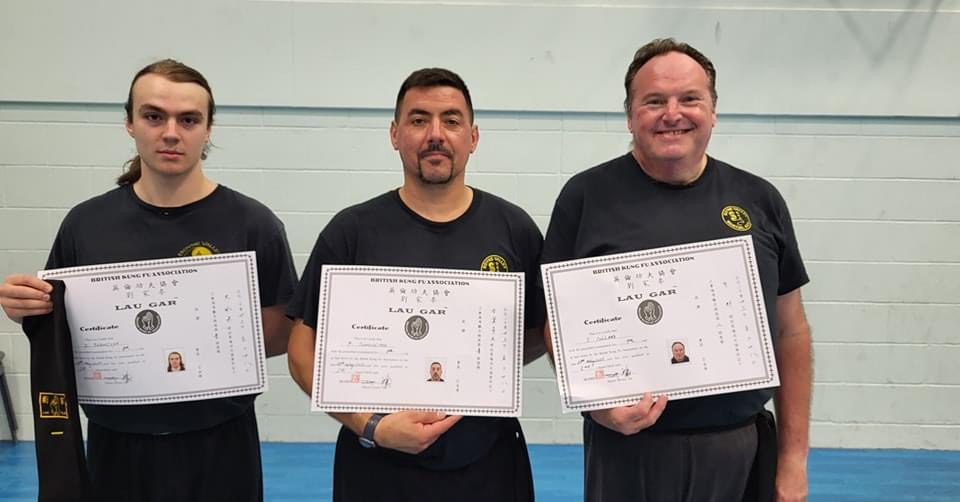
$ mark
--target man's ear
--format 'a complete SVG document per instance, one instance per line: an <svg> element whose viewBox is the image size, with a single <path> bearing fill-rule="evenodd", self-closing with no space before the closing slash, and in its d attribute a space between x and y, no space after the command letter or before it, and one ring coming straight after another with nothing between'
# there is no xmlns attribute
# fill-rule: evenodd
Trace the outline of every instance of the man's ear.
<svg viewBox="0 0 960 502"><path fill-rule="evenodd" d="M397 134L398 136L398 126L396 120L392 120L390 125L389 132L390 140L394 150L399 150L399 144Z"/></svg>

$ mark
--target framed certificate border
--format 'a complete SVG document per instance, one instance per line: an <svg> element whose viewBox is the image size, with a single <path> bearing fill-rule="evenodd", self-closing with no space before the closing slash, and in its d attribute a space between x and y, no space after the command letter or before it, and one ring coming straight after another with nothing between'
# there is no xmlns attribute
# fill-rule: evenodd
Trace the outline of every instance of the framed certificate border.
<svg viewBox="0 0 960 502"><path fill-rule="evenodd" d="M759 277L752 236L743 236L602 256L545 264L541 268L544 284L548 318L555 355L558 385L564 412L589 411L633 404L642 399L643 393L662 394L675 398L697 397L778 386L779 378ZM569 379L563 337L563 329L559 322L558 301L556 295L556 278L565 273L599 267L613 267L629 263L670 259L678 256L705 253L716 250L732 248L741 252L743 270L748 280L749 303L753 306L755 313L755 335L761 348L763 375L753 378L728 380L707 385L657 389L644 389L634 393L620 394L588 399L574 399Z"/></svg>
<svg viewBox="0 0 960 502"><path fill-rule="evenodd" d="M157 404L202 400L261 393L268 389L268 384L259 292L259 286L255 251L189 257L149 260L73 267L41 271L36 275L42 279L52 279L56 280L77 279L117 272L153 272L182 266L201 267L217 266L226 263L240 263L244 266L247 301L250 306L249 319L249 328L255 351L255 384L213 387L200 391L144 394L124 397L102 397L80 394L78 389L78 401L83 404L108 405L124 405ZM68 296L70 290L68 284L67 291Z"/></svg>
<svg viewBox="0 0 960 502"><path fill-rule="evenodd" d="M521 411L524 326L524 275L520 273L511 273L408 267L391 267L356 265L323 265L322 270L318 309L317 331L313 374L314 380L310 411L335 412L372 412L387 413L412 409L438 411L454 414L478 416L519 416ZM331 282L335 275L374 275L387 278L424 278L454 280L469 279L487 281L508 282L513 286L514 314L514 363L511 368L513 383L509 406L452 406L428 402L408 403L404 402L348 403L326 400L323 395L326 361L325 344L330 330L328 311L331 295Z"/></svg>

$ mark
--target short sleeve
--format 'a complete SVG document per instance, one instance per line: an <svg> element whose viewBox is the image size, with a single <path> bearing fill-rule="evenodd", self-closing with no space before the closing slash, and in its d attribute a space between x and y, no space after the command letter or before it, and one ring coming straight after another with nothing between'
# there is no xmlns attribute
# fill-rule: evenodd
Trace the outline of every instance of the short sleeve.
<svg viewBox="0 0 960 502"><path fill-rule="evenodd" d="M802 260L791 217L785 201L779 193L775 191L775 201L778 221L781 232L778 240L779 250L778 266L779 280L777 294L782 295L790 292L808 283L809 279Z"/></svg>
<svg viewBox="0 0 960 502"><path fill-rule="evenodd" d="M260 292L261 307L268 307L287 303L293 295L297 282L296 272L293 261L292 255L282 223L278 222L279 228L274 237L256 247L258 276Z"/></svg>
<svg viewBox="0 0 960 502"><path fill-rule="evenodd" d="M322 269L323 265L340 264L353 264L354 260L350 252L352 245L356 238L356 230L351 228L349 224L341 214L333 218L321 232L316 241L287 310L287 316L293 319L302 319L307 326L316 329L318 313L319 292Z"/></svg>

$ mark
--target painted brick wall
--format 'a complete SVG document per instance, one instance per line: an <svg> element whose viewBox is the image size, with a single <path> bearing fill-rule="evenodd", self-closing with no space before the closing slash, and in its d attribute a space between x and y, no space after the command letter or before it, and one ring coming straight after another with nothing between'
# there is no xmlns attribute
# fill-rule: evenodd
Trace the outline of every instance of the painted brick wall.
<svg viewBox="0 0 960 502"><path fill-rule="evenodd" d="M960 252L960 180L954 159L960 148L960 120L938 118L742 115L721 115L709 151L715 156L770 179L788 200L812 281L803 291L815 338L816 366L812 437L815 446L960 449L960 373L953 368L960 357ZM400 164L386 136L392 110L249 107L224 107L219 111L213 137L216 147L205 167L211 178L263 201L283 219L300 269L318 232L337 210L399 185ZM123 127L120 105L0 102L0 273L33 272L42 267L59 223L69 206L110 188L122 162L134 153ZM622 113L479 112L476 120L481 131L479 149L468 165L468 183L519 203L545 229L555 196L569 175L626 151L630 140ZM285 357L270 359L270 391L257 400L263 439L285 441L331 441L337 429L326 416L308 413L308 400L288 377ZM541 360L525 369L523 423L530 442L579 442L580 416L560 414L557 388L550 366ZM18 327L0 318L0 345L21 428L19 438L32 439L29 394L29 347ZM0 439L9 438L5 419L0 416Z"/></svg>

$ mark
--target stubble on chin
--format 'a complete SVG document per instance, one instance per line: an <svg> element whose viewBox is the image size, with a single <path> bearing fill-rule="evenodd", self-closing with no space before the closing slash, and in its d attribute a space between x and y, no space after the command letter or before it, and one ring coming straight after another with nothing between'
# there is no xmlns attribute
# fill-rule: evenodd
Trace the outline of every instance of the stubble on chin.
<svg viewBox="0 0 960 502"><path fill-rule="evenodd" d="M423 161L419 161L417 167L417 172L419 180L425 184L436 185L441 185L449 183L452 180L453 172L452 166L447 172L446 176L432 177L428 177L425 173L423 166Z"/></svg>

